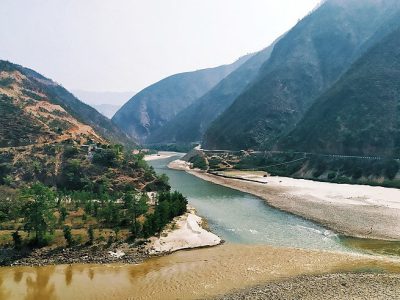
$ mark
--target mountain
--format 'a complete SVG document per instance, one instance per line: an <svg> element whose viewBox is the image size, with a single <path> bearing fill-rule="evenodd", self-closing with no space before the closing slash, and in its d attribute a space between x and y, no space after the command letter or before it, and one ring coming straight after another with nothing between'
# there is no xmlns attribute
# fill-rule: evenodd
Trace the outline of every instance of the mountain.
<svg viewBox="0 0 400 300"><path fill-rule="evenodd" d="M280 148L294 150L319 153L366 156L400 157L400 29L397 29L372 48L353 65L350 69L332 88L319 98L295 129L286 137L281 140L279 144Z"/></svg>
<svg viewBox="0 0 400 300"><path fill-rule="evenodd" d="M27 68L5 61L0 61L0 189L6 186L16 191L20 188L38 181L46 185L58 188L63 191L82 191L99 194L107 193L111 194L128 190L151 191L168 188L166 180L161 180L149 166L143 161L140 155L133 155L128 151L124 152L122 145L114 145L110 143L110 139L117 139L121 136L128 140L108 119L89 106L81 102L58 84Z"/></svg>
<svg viewBox="0 0 400 300"><path fill-rule="evenodd" d="M1 121L0 146L17 146L57 140L68 137L72 138L85 136L98 141L106 139L110 141L130 145L134 143L117 126L90 106L83 103L60 85L34 71L6 61L0 61L0 84L1 104L0 117Z"/></svg>
<svg viewBox="0 0 400 300"><path fill-rule="evenodd" d="M313 12L302 20L276 44L269 60L263 65L257 78L211 126L205 133L203 146L212 149L242 149L251 148L268 149L272 148L278 138L290 132L301 119L316 99L337 81L342 74L373 44L372 40L379 39L378 29L382 27L393 18L394 14L398 11L400 3L394 0L327 0Z"/></svg>
<svg viewBox="0 0 400 300"><path fill-rule="evenodd" d="M203 134L208 127L221 113L225 111L247 86L251 82L255 79L262 64L270 58L274 44L255 54L225 78L212 89L203 96L188 107L180 112L176 117L162 127L155 131L148 137L147 142L151 144L176 142L181 143L187 143L201 140Z"/></svg>
<svg viewBox="0 0 400 300"><path fill-rule="evenodd" d="M76 90L72 90L72 93L79 99L96 109L99 112L108 118L111 119L116 112L121 108L124 103L131 98L134 92L100 92L94 91Z"/></svg>
<svg viewBox="0 0 400 300"><path fill-rule="evenodd" d="M224 78L246 61L250 57L246 56L232 64L219 67L174 75L164 79L146 88L137 94L126 103L114 116L112 120L131 137L144 142L149 135L165 124L180 112L206 93Z"/></svg>
<svg viewBox="0 0 400 300"><path fill-rule="evenodd" d="M159 175L144 161L142 154L134 155L128 148L126 152L122 145L110 143L109 139L118 139L118 135L122 135L108 119L89 106L81 102L59 85L33 71L5 61L0 61L0 221L3 229L5 222L17 225L8 228L18 233L24 231L24 238L19 237L21 251L7 256L7 261L0 259L0 264L5 264L25 256L26 249L36 247L45 247L41 252L47 260L55 248L62 247L62 243L52 241L72 225L76 216L81 219L79 228L92 231L93 224L102 228L120 228L128 231L133 227L138 228L133 238L144 228L143 234L154 235L153 231L148 231L145 225L136 226L136 218L141 215L143 222L152 212L159 217L158 206L148 208L146 192L165 192L169 190L168 177ZM175 195L174 201L167 200L168 210L166 214L172 218L178 213L183 214L182 208L186 208L186 198L179 196L180 200ZM114 200L123 198L126 202L133 203L135 195L141 195L141 212L130 215L126 214L126 206L117 204ZM77 236L73 238L70 230L68 246L78 246L71 251L84 248L87 243ZM90 244L95 243L95 239L90 238ZM160 227L155 227L157 231L161 231Z"/></svg>

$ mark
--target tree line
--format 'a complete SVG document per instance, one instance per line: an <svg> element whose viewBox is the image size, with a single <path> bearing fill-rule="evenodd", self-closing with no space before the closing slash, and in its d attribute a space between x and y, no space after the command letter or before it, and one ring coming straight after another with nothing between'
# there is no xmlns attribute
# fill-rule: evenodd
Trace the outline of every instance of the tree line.
<svg viewBox="0 0 400 300"><path fill-rule="evenodd" d="M23 230L28 233L29 238L26 242L32 246L47 246L53 238L56 229L62 229L68 246L72 246L74 242L71 227L66 222L68 215L81 209L85 212L82 218L96 220L95 225L86 226L89 245L94 242L94 227L113 229L116 235L122 228L129 229L130 234L129 239L133 241L140 238L147 238L161 232L165 225L169 223L173 218L186 213L187 200L181 193L168 191L159 193L156 198L154 204L149 205L149 199L146 193L130 192L125 193L120 199L94 199L91 194L83 192L66 194L59 194L55 190L40 183L36 183L31 186L22 190L18 199L22 205L20 209L14 216L16 221L20 220L22 226L12 234L14 245L18 248L23 245L23 239L18 231Z"/></svg>

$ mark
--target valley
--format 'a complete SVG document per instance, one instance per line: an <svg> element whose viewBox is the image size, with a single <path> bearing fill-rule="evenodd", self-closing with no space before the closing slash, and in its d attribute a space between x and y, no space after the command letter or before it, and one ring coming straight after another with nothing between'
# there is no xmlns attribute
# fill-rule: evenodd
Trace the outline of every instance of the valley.
<svg viewBox="0 0 400 300"><path fill-rule="evenodd" d="M69 299L73 294L76 299L85 299L90 295L94 297L113 299L132 297L136 299L171 299L183 294L189 299L220 297L224 299L233 299L243 294L252 293L261 297L264 290L273 291L283 297L296 296L316 295L316 290L305 282L319 282L329 299L335 299L333 295L340 295L339 299L345 299L346 295L394 297L396 293L400 269L399 259L394 256L370 255L375 252L365 252L346 246L336 234L314 223L269 207L259 198L204 181L184 172L168 169L167 164L177 158L176 156L150 162L157 171L167 173L170 179L172 187L181 189L188 197L190 204L196 206L199 214L207 219L209 228L226 241L224 245L212 248L178 252L165 256L153 258L136 265L123 264L99 265L64 265L35 268L23 267L1 268L0 273L3 279L1 290L4 299L12 299L16 297ZM294 284L300 284L302 288L290 291L286 290ZM377 284L370 284L371 279ZM82 291L76 296L78 290Z"/></svg>
<svg viewBox="0 0 400 300"><path fill-rule="evenodd" d="M250 5L245 1L214 0L194 1L98 1L95 6L78 1L35 5L6 0L4 6L10 14L1 19L0 72L0 300L139 299L385 299L400 299L400 2L396 0L340 0L256 1Z"/></svg>

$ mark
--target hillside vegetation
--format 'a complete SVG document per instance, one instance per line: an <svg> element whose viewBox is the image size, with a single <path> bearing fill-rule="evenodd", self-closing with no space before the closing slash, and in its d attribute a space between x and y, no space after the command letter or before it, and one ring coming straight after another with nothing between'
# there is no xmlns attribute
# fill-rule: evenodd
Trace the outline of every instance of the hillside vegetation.
<svg viewBox="0 0 400 300"><path fill-rule="evenodd" d="M6 128L13 126L13 130L18 130L16 124L11 121L9 113L16 115L17 113L26 117L27 124L21 124L24 129L19 130L22 132L30 131L28 127L32 126L33 130L39 126L48 133L56 136L60 133L73 137L82 134L95 139L99 140L101 136L114 143L120 143L130 146L134 145L133 140L128 138L121 130L108 119L91 107L85 104L76 98L64 88L56 83L32 70L23 67L6 61L0 61L0 93L2 96L1 104L5 110L0 110L1 123L6 132ZM0 142L3 146L6 144L10 146L14 146L18 144L19 135L14 138L10 135L5 140L5 136L1 135ZM19 117L13 120L18 123L23 123L23 119ZM25 141L25 143L33 143L37 140Z"/></svg>
<svg viewBox="0 0 400 300"><path fill-rule="evenodd" d="M397 29L374 47L359 60L351 68L329 91L319 98L293 132L292 132L280 142L280 148L294 150L321 153L339 154L365 156L400 157L400 86L398 82L400 77L400 30Z"/></svg>
<svg viewBox="0 0 400 300"><path fill-rule="evenodd" d="M262 64L270 58L274 44L255 54L225 78L207 93L185 109L181 111L178 115L150 135L147 140L148 144L167 143L187 143L200 141L205 131L214 120L229 107L236 98L254 79L257 75Z"/></svg>
<svg viewBox="0 0 400 300"><path fill-rule="evenodd" d="M178 192L171 193L167 177L156 173L143 159L143 154L133 154L129 147L132 143L110 121L88 106L82 103L60 86L33 71L8 62L0 61L0 243L10 254L0 257L0 265L9 264L16 260L29 257L32 247L45 247L42 253L28 261L28 265L38 259L47 262L48 256L55 262L74 262L81 261L81 250L88 246L94 251L101 250L100 258L94 254L95 259L104 259L107 247L119 240L133 242L139 240L143 243L148 237L160 232L174 217L183 214L186 210L187 199ZM120 138L128 142L128 148L111 142ZM73 247L78 253L60 251L65 247ZM139 255L134 243L135 255Z"/></svg>
<svg viewBox="0 0 400 300"><path fill-rule="evenodd" d="M399 2L391 0L376 1L372 0L365 1L351 0L347 1L337 0L327 0L315 11L301 21L276 44L270 58L263 66L258 77L210 127L206 132L204 139L204 147L212 149L246 149L251 148L268 149L272 148L278 138L292 130L319 96L332 86L351 65L357 59L371 46L371 40L375 41L383 36L382 29L386 23L391 21L399 9Z"/></svg>

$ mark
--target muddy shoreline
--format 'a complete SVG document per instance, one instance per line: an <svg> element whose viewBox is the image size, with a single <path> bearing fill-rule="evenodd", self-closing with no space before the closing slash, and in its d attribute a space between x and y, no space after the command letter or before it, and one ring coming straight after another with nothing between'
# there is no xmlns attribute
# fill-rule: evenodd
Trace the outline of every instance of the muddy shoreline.
<svg viewBox="0 0 400 300"><path fill-rule="evenodd" d="M214 298L216 300L273 299L277 300L280 299L284 300L295 299L330 299L334 300L341 299L345 300L350 299L400 299L400 274L382 274L360 273L344 273L340 274L333 274L314 276L302 276L295 278L270 283L232 292L228 294Z"/></svg>
<svg viewBox="0 0 400 300"><path fill-rule="evenodd" d="M137 265L119 263L111 264L78 264L37 267L8 267L0 268L0 276L3 281L3 290L11 296L3 299L90 299L161 299L198 299L211 298L221 295L230 295L272 283L287 282L300 276L309 278L331 274L358 272L375 272L400 273L400 261L390 258L332 252L263 246L253 246L225 244L217 247L174 252L173 254L149 259ZM282 290L283 299L290 299L291 291ZM32 297L36 291L40 291L41 298ZM335 291L334 285L331 291Z"/></svg>
<svg viewBox="0 0 400 300"><path fill-rule="evenodd" d="M56 248L40 248L34 249L26 248L21 250L17 250L13 248L0 249L0 266L42 266L51 265L74 264L109 264L114 263L137 264L142 262L151 257L144 245L136 246L130 245L126 243L121 243L110 245L105 243L89 246L83 245L67 248L60 247ZM115 255L118 251L122 251L124 255L120 257Z"/></svg>

